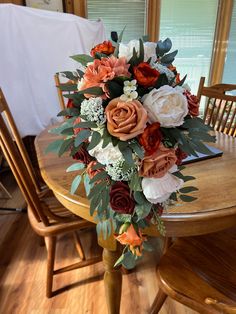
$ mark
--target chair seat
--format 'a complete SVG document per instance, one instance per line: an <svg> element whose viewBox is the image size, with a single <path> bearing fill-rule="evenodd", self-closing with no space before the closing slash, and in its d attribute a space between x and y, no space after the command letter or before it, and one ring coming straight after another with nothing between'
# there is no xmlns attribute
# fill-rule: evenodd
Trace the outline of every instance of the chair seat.
<svg viewBox="0 0 236 314"><path fill-rule="evenodd" d="M94 224L79 217L75 215L65 208L61 204L55 197L49 195L49 197L44 197L41 201L46 214L49 219L49 225L47 226L44 225L43 222L38 222L32 212L28 206L28 214L31 225L35 232L41 236L45 236L54 235L60 234L65 232L69 232L83 228L94 227Z"/></svg>
<svg viewBox="0 0 236 314"><path fill-rule="evenodd" d="M201 313L236 313L236 229L208 235L177 239L173 246L169 248L167 252L162 258L158 270L158 279L161 289L167 294L178 301L197 310Z"/></svg>

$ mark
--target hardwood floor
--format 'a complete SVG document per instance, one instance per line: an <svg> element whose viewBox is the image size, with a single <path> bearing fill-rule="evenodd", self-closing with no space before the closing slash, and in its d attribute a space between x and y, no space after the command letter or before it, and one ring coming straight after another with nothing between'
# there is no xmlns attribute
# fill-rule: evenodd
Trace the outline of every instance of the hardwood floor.
<svg viewBox="0 0 236 314"><path fill-rule="evenodd" d="M32 230L28 222L27 214L3 211L0 211L0 313L5 314L44 314L48 313L53 314L107 314L103 282L103 267L102 263L97 264L89 267L57 275L54 281L54 289L62 292L50 299L45 298L46 260L46 248L39 245L39 238ZM123 275L123 286L122 293L121 314L131 313L140 314L148 314L148 311L158 289L155 274L155 264L157 263L159 256L158 250L161 244L159 240L154 239L153 244L157 249L153 252L145 256L145 260L139 265L136 270L128 275ZM57 251L57 262L58 267L65 265L68 261L77 260L78 256L72 240L72 236L68 235L60 238ZM197 313L180 304L168 298L159 314L195 314ZM100 249L96 244L96 236L94 232L88 231L82 236L82 242L85 246L86 254L97 254ZM66 285L68 289L59 290Z"/></svg>

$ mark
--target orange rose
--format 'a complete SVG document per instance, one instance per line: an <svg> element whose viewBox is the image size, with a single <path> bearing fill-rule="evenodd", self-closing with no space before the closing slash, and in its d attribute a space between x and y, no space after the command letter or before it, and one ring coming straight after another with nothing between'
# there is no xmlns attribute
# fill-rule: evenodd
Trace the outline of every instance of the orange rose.
<svg viewBox="0 0 236 314"><path fill-rule="evenodd" d="M142 62L137 66L133 68L134 74L134 76L138 83L139 84L144 87L149 87L154 86L154 85L158 78L160 74L156 69L151 68L151 66L146 62Z"/></svg>
<svg viewBox="0 0 236 314"><path fill-rule="evenodd" d="M148 155L153 154L158 148L160 144L162 137L162 135L160 129L160 123L156 122L152 124L147 126L141 136L139 136L139 143L143 146L145 150Z"/></svg>
<svg viewBox="0 0 236 314"><path fill-rule="evenodd" d="M145 239L142 235L140 228L139 231L139 236L136 232L133 225L131 223L130 225L126 231L121 234L117 236L115 236L116 240L120 242L121 244L125 245L129 245L129 247L132 253L138 256L141 256L142 248L142 243L143 243Z"/></svg>
<svg viewBox="0 0 236 314"><path fill-rule="evenodd" d="M133 138L140 134L144 131L147 121L147 112L139 101L135 100L130 101L126 102L120 100L120 98L116 98L111 100L105 110L107 118L107 126L109 133L115 137L118 137L121 141L125 141Z"/></svg>
<svg viewBox="0 0 236 314"><path fill-rule="evenodd" d="M116 48L112 46L112 42L110 41L105 41L102 43L97 45L93 48L92 49L90 53L92 57L93 56L94 57L96 52L99 53L100 53L104 54L109 55L113 53L115 49Z"/></svg>
<svg viewBox="0 0 236 314"><path fill-rule="evenodd" d="M159 178L163 177L172 166L176 163L177 159L175 152L175 150L170 148L166 148L163 144L161 144L158 150L153 154L149 156L145 156L141 163L139 174L144 177Z"/></svg>

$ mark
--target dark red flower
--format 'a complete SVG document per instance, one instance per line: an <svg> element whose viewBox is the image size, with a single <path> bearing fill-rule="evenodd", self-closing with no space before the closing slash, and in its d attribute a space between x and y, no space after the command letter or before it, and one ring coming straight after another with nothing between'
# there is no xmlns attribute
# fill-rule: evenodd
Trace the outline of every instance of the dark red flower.
<svg viewBox="0 0 236 314"><path fill-rule="evenodd" d="M73 158L74 159L87 165L93 160L93 159L88 153L86 149L82 146L83 147L80 147L78 151L72 156Z"/></svg>
<svg viewBox="0 0 236 314"><path fill-rule="evenodd" d="M143 62L133 68L134 74L135 79L137 80L138 84L144 87L149 87L154 86L154 85L160 74L156 69L151 68L151 67L148 62Z"/></svg>
<svg viewBox="0 0 236 314"><path fill-rule="evenodd" d="M186 96L188 103L189 114L192 116L198 116L199 114L199 100L196 96L191 94L189 91L185 91L184 94Z"/></svg>
<svg viewBox="0 0 236 314"><path fill-rule="evenodd" d="M162 139L162 135L160 129L160 123L156 122L152 124L147 126L144 131L139 137L139 142L144 148L146 153L149 155L153 154L159 147L160 144Z"/></svg>
<svg viewBox="0 0 236 314"><path fill-rule="evenodd" d="M188 155L182 150L178 147L175 152L177 158L176 165L178 165L178 166L182 164L182 160L186 158Z"/></svg>
<svg viewBox="0 0 236 314"><path fill-rule="evenodd" d="M134 210L135 204L133 197L130 193L130 189L129 189L128 185L123 182L117 182L111 187L110 194L110 205L113 210L121 214L132 214Z"/></svg>

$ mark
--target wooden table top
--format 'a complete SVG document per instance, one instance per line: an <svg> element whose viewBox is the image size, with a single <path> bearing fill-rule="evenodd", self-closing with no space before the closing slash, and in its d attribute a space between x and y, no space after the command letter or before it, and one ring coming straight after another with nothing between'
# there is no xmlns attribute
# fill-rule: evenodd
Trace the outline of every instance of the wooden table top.
<svg viewBox="0 0 236 314"><path fill-rule="evenodd" d="M221 133L217 133L217 143L213 145L224 152L223 156L205 160L186 165L186 169L182 170L184 175L190 175L196 177L196 180L186 182L185 186L194 185L200 190L189 194L198 198L198 199L190 203L181 203L169 208L167 212L163 213L162 218L165 224L167 236L188 236L208 233L225 229L236 224L236 138L225 135ZM84 191L83 184L80 185L76 195L71 195L69 191L72 180L78 174L75 172L66 173L66 170L74 161L69 155L60 157L52 153L45 154L44 152L49 143L57 139L59 136L49 133L47 128L36 139L35 144L41 172L46 183L53 191L58 200L67 208L76 214L92 222L94 218L89 215L89 204ZM155 236L159 235L155 225L146 230L148 234Z"/></svg>

